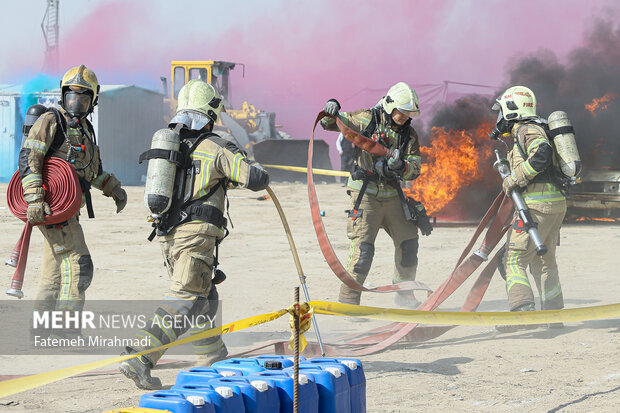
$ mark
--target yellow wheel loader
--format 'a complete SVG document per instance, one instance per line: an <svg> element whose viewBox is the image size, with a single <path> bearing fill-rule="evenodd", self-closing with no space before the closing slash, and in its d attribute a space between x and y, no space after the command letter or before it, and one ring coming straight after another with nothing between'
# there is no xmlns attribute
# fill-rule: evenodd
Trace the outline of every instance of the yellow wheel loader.
<svg viewBox="0 0 620 413"><path fill-rule="evenodd" d="M286 133L278 130L275 120L275 113L263 111L244 101L240 109L234 109L231 104L230 87L230 72L238 65L246 69L243 64L221 61L206 60L208 61L171 61L171 84L169 89L166 77L161 77L162 85L170 110L168 120L174 115L177 104L177 97L180 90L189 80L200 79L214 86L223 98L225 111L220 114L220 118L215 127L216 133L229 133L237 142L239 147L245 150L250 157L263 164L305 167L307 162L308 139L293 139ZM329 153L329 144L320 140L314 143L313 167L323 169L332 169ZM305 175L298 172L291 172L268 167L272 181L305 181ZM326 182L335 182L334 178L317 176L316 180Z"/></svg>

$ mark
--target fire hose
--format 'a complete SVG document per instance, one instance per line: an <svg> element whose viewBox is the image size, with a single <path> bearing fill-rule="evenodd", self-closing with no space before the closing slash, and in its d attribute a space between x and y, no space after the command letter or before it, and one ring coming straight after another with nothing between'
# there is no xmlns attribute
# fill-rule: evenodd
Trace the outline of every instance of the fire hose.
<svg viewBox="0 0 620 413"><path fill-rule="evenodd" d="M54 225L66 221L80 210L82 199L82 193L78 177L75 168L67 162L59 158L53 157L46 157L43 167L43 186L45 190L45 199L52 211L52 215L46 215L43 223L35 225ZM12 213L18 218L26 223L21 234L6 264L16 268L10 287L5 294L19 298L23 298L22 288L33 224L27 220L27 212L28 206L23 197L23 190L21 178L17 170L10 180L7 191L7 204Z"/></svg>
<svg viewBox="0 0 620 413"><path fill-rule="evenodd" d="M500 193L482 219L470 241L461 255L448 279L419 306L418 310L430 311L435 309L472 275L485 260L478 255L470 252L485 228L487 229L480 248L490 252L494 249L508 229L513 207L512 200ZM344 337L338 343L331 345L323 344L321 349L329 355L363 356L380 351L399 341L419 342L438 337L454 326L421 326L409 323L392 323L377 329ZM348 286L359 291L397 291L401 286L395 289L366 289L353 279L338 260L332 247L323 224L312 175L312 162L314 131L319 121L326 115L322 111L316 118L309 143L307 172L308 191L313 223L320 246L327 263L338 278ZM485 266L466 298L461 311L475 311L480 303L496 269L496 257ZM382 156L389 156L387 148L353 131L337 118L337 125L345 137L357 146L374 154ZM288 350L284 342L272 341L250 351L252 352L273 345L277 353L282 354ZM319 354L319 350L315 343L309 343L307 353Z"/></svg>
<svg viewBox="0 0 620 413"><path fill-rule="evenodd" d="M390 292L412 290L424 290L429 292L433 291L428 286L423 283L416 281L408 281L371 288L367 288L357 282L348 272L344 267L336 255L334 250L329 240L320 215L320 209L314 185L312 166L313 150L314 130L320 119L327 115L322 111L316 119L310 140L308 150L307 180L309 199L312 215L314 227L316 232L320 247L328 264L336 276L346 285L350 288L358 291L371 292ZM373 154L381 156L390 156L389 149L382 145L354 132L337 119L338 125L344 136L357 146Z"/></svg>
<svg viewBox="0 0 620 413"><path fill-rule="evenodd" d="M480 251L488 254L495 248L509 228L513 209L513 201L500 192L478 225L470 241L462 253L449 277L417 309L427 311L435 310L473 274L487 258ZM369 331L351 334L340 338L337 343L321 343L321 347L309 341L305 351L306 355L351 356L360 357L381 351L397 342L422 342L438 337L456 326L444 326L420 325L416 323L395 322ZM307 172L308 176L308 192L313 222L320 246L327 263L340 280L353 288L363 291L374 291L361 287L351 276L350 283L346 282L348 274L336 257L322 222L318 200L313 182L312 161L314 131L318 123L325 113L321 112L316 119L309 143ZM476 310L482 299L496 270L498 253L494 255L481 272L465 299L460 312L471 312ZM345 137L359 147L381 156L389 155L385 147L356 133L337 119L338 127ZM237 355L255 354L267 350L273 345L276 354L288 354L288 342L279 340L271 340ZM476 252L471 253L474 246L486 228L481 245Z"/></svg>

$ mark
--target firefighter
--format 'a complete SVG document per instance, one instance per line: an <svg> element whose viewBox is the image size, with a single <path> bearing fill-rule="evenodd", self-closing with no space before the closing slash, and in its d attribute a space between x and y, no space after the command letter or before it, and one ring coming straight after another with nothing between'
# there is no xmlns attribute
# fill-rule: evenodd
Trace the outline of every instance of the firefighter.
<svg viewBox="0 0 620 413"><path fill-rule="evenodd" d="M170 122L169 127L179 132L185 167L176 170L175 183L185 182L174 186L183 190L182 194L191 193L191 198L186 202L175 194L171 207L164 215L158 229L158 235L170 281L170 290L165 299L144 329L138 331L136 339L148 339L151 345L126 349L129 354L173 342L188 330L193 335L211 328L218 307L217 278L223 274L217 267L217 248L221 240L228 234L227 221L224 217L227 188L240 185L254 191L265 189L269 182L269 176L260 164L250 160L234 143L211 132L223 108L222 98L213 86L195 78L188 83L179 91L177 112ZM120 371L133 380L140 389L161 389L160 379L151 376L151 370L164 353L159 351L143 356L130 359L120 364ZM192 342L199 365L209 365L226 357L228 352L220 335ZM156 323L152 321L188 316L189 321L195 315L204 315L193 319L201 321L195 325L189 325L185 322L178 326L166 327L164 323Z"/></svg>
<svg viewBox="0 0 620 413"><path fill-rule="evenodd" d="M97 77L93 71L83 65L69 69L60 82L61 93L60 109L52 109L42 114L32 126L19 155L19 171L24 192L24 199L28 203L27 218L30 223L39 224L45 222L45 216L53 213L44 199L43 172L44 158L52 156L66 160L75 167L83 192L83 204L87 205L90 217L93 213L89 190L93 186L115 201L118 213L126 206L127 196L119 181L114 175L103 170L98 147L96 143L93 126L86 117L92 112L97 103L99 88ZM80 223L79 212L66 221L56 225L38 225L45 239L44 246L42 273L36 296L35 309L42 311L49 310L67 310L78 311L83 308L86 290L91 283L93 276L93 265ZM51 332L56 335L76 335L80 330L64 330Z"/></svg>
<svg viewBox="0 0 620 413"><path fill-rule="evenodd" d="M347 235L351 243L347 266L348 272L362 285L366 279L375 253L375 240L380 228L384 229L392 239L395 249L393 283L415 280L418 260L418 226L406 219L403 207L403 199L400 181L412 181L420 175L421 159L417 133L411 125L411 118L419 115L418 97L415 91L403 81L393 86L373 109L362 109L352 112L339 112L340 106L337 100L331 99L324 105L324 112L329 115L320 122L325 130L337 131L336 117L352 130L378 142L391 150L398 150L398 155L389 158L379 157L360 149L356 150L355 164L347 185L351 203L350 216L347 229ZM342 284L339 295L339 302L360 305L361 293ZM397 305L409 308L417 308L419 303L411 291L396 293L395 300ZM431 232L430 223L426 223L424 236Z"/></svg>
<svg viewBox="0 0 620 413"><path fill-rule="evenodd" d="M554 149L544 129L544 121L536 115L536 97L531 90L523 86L515 86L508 89L498 98L491 109L499 111L497 123L497 132L512 137L514 144L507 157L510 165L511 174L503 180L503 191L509 195L513 190L521 191L525 202L530 211L541 238L548 249L547 253L541 256L536 255L535 247L516 212L507 238L506 251L503 259L506 275L506 286L510 311L535 311L535 301L531 285L526 271L529 266L540 295L542 310L562 309L564 305L555 252L559 239L560 227L566 212L566 200L555 177ZM498 326L498 330L507 331L536 328L536 324L527 326ZM555 323L549 327L562 327L561 323Z"/></svg>

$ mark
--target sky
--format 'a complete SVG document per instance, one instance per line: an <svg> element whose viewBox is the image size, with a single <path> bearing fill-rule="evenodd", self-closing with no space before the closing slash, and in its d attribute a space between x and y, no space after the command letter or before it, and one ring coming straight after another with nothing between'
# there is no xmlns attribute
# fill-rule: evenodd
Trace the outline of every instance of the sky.
<svg viewBox="0 0 620 413"><path fill-rule="evenodd" d="M617 21L619 7L614 0L412 0L408 1L384 0L271 0L251 1L127 0L60 0L60 48L62 69L84 63L96 72L101 84L131 84L159 90L159 76L169 76L171 60L224 60L245 64L245 78L239 66L233 78L232 101L237 107L245 100L264 110L276 112L276 122L296 138L308 138L314 117L327 99L337 98L345 111L374 105L390 86L401 80L416 85L439 83L446 80L499 87L504 83L513 63L531 53L550 50L562 61L573 49L583 45L584 34L593 23L594 17L603 15ZM45 47L40 25L46 6L46 0L3 1L0 6L3 23L0 27L0 84L26 82L42 69ZM335 133L322 132L318 135L331 143L335 142ZM419 104L424 115L432 111L431 101Z"/></svg>

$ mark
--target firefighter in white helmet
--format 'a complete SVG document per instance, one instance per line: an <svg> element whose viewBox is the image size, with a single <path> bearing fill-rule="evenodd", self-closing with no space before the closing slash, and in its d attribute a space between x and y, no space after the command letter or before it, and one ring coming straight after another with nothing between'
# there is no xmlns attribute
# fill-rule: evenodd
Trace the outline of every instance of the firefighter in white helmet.
<svg viewBox="0 0 620 413"><path fill-rule="evenodd" d="M416 224L406 219L402 203L407 201L402 194L401 181L413 181L420 175L421 159L417 133L411 125L411 118L419 116L418 97L414 89L404 82L400 82L391 87L375 107L351 112L340 112L340 104L333 98L324 105L324 112L331 116L323 118L321 122L323 129L337 131L336 117L352 130L378 142L396 154L387 159L356 148L354 167L347 184L351 204L347 232L351 245L347 266L348 272L362 285L370 270L375 250L375 240L380 228L384 229L392 239L395 249L395 266L393 276L393 283L415 280L418 261L418 226L424 235L430 234L432 227L425 213ZM360 304L361 293L342 284L338 300L343 303ZM411 290L396 293L395 300L397 305L409 308L417 308L419 304ZM419 204L416 211L422 211L423 207Z"/></svg>
<svg viewBox="0 0 620 413"><path fill-rule="evenodd" d="M506 274L506 286L510 311L535 311L535 300L527 273L529 266L540 295L542 310L562 309L564 304L555 253L562 221L566 212L566 199L554 177L554 149L544 129L545 122L537 116L536 97L531 90L523 86L515 86L508 89L498 97L492 109L499 111L495 135L503 134L512 138L514 145L508 154L511 174L503 180L503 189L507 195L516 190L521 192L535 222L539 233L548 250L546 254L537 257L534 244L516 212L508 237L503 262ZM528 326L507 326L497 327L501 331L536 328L536 324ZM562 324L555 324L551 327L558 327Z"/></svg>
<svg viewBox="0 0 620 413"><path fill-rule="evenodd" d="M178 131L181 145L180 165L175 176L175 192L171 208L164 213L157 232L170 280L170 290L166 299L157 309L151 320L172 318L185 320L198 319L203 321L197 325L190 325L185 322L172 328L165 328L154 322L148 322L146 327L138 331L136 339L149 339L150 345L145 347L127 348L129 354L170 343L189 330L192 335L211 329L218 307L218 295L215 285L223 280L223 273L218 269L217 250L219 244L228 233L225 215L226 193L229 187L242 186L254 191L265 189L269 182L269 176L260 164L250 160L233 142L211 131L223 108L222 99L213 86L197 79L190 81L179 91L177 113L170 122L169 128ZM160 351L121 362L120 371L133 380L140 389L161 389L160 379L151 376L150 371L164 353ZM208 365L227 356L228 352L222 338L218 335L192 342L200 365ZM190 199L185 201L187 193Z"/></svg>

